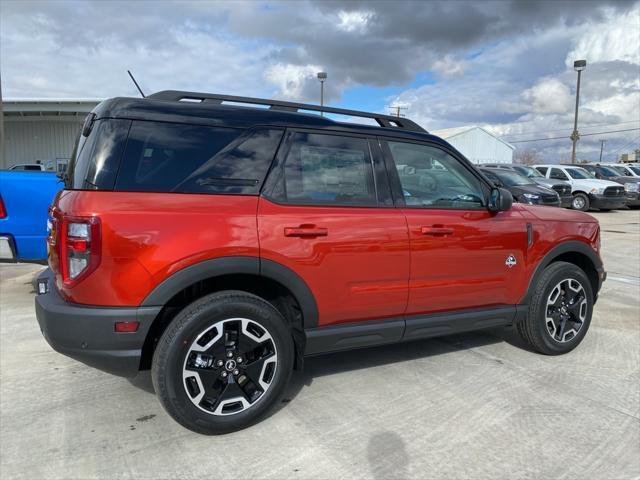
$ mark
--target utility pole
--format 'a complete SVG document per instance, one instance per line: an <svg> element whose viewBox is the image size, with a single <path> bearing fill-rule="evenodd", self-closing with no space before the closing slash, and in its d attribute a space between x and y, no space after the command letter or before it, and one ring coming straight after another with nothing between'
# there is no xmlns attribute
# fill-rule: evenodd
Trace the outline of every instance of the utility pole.
<svg viewBox="0 0 640 480"><path fill-rule="evenodd" d="M602 139L600 140L601 144L599 160L599 162L602 162L603 151L604 145L606 141L607 140Z"/></svg>
<svg viewBox="0 0 640 480"><path fill-rule="evenodd" d="M575 106L574 125L574 129L570 137L572 141L572 148L571 163L574 164L576 163L576 146L579 139L579 134L577 129L579 100L580 90L581 73L586 67L586 60L578 60L574 62L574 69L578 74L577 80L576 101Z"/></svg>
<svg viewBox="0 0 640 480"><path fill-rule="evenodd" d="M392 105L387 108L391 109L393 114L399 118L406 116L400 112L402 111L400 110L406 110L409 108L405 106L401 106L400 104L395 104L397 105Z"/></svg>

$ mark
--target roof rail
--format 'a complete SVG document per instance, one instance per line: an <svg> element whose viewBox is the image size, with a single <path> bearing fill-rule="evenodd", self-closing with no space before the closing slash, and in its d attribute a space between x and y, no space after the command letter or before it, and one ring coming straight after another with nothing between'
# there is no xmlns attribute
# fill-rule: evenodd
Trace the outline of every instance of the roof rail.
<svg viewBox="0 0 640 480"><path fill-rule="evenodd" d="M299 110L307 110L338 114L350 116L374 119L381 127L392 127L418 132L427 133L427 131L413 121L403 117L331 107L285 101L228 95L181 91L167 90L148 95L146 98L150 99L168 101L179 101L209 103L213 103L220 104L225 101L230 102L260 105L268 105L270 109L277 110L295 112Z"/></svg>

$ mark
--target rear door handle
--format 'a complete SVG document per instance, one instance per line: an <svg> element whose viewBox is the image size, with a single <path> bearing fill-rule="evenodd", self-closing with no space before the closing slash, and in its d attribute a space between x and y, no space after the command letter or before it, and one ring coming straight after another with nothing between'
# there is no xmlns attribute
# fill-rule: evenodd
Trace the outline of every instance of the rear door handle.
<svg viewBox="0 0 640 480"><path fill-rule="evenodd" d="M299 237L306 238L324 236L328 236L328 229L321 227L307 227L302 226L298 227L285 227L284 232L285 237Z"/></svg>
<svg viewBox="0 0 640 480"><path fill-rule="evenodd" d="M421 226L421 232L423 235L442 236L448 235L452 235L454 232L453 228L441 226Z"/></svg>

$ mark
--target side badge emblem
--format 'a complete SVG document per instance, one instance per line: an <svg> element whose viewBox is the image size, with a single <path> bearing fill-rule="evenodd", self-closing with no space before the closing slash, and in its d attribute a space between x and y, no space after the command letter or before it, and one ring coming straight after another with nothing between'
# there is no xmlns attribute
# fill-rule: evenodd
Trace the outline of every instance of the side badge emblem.
<svg viewBox="0 0 640 480"><path fill-rule="evenodd" d="M517 263L516 259L514 255L509 255L506 260L504 264L510 268L511 268L517 264Z"/></svg>

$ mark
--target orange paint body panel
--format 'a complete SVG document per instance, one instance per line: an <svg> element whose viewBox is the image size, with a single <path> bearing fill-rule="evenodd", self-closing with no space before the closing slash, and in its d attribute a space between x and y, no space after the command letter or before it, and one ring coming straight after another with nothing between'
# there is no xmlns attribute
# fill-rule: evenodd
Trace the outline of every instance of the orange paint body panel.
<svg viewBox="0 0 640 480"><path fill-rule="evenodd" d="M98 268L71 289L62 283L56 250L50 248L50 263L56 275L56 285L66 299L79 304L110 306L138 306L153 288L170 275L190 265L212 258L235 255L258 256L259 252L256 225L256 213L258 200L257 196L118 192L64 191L56 201L56 210L68 215L81 216L99 215L102 227L102 242L101 262Z"/></svg>
<svg viewBox="0 0 640 480"><path fill-rule="evenodd" d="M262 198L259 206L258 217L261 257L277 262L288 267L302 277L315 296L319 311L319 326L338 323L402 315L407 305L410 262L409 243L405 218L398 209L385 208L329 207L279 205ZM289 228L303 229L326 229L326 235L310 236L287 236L284 231Z"/></svg>

